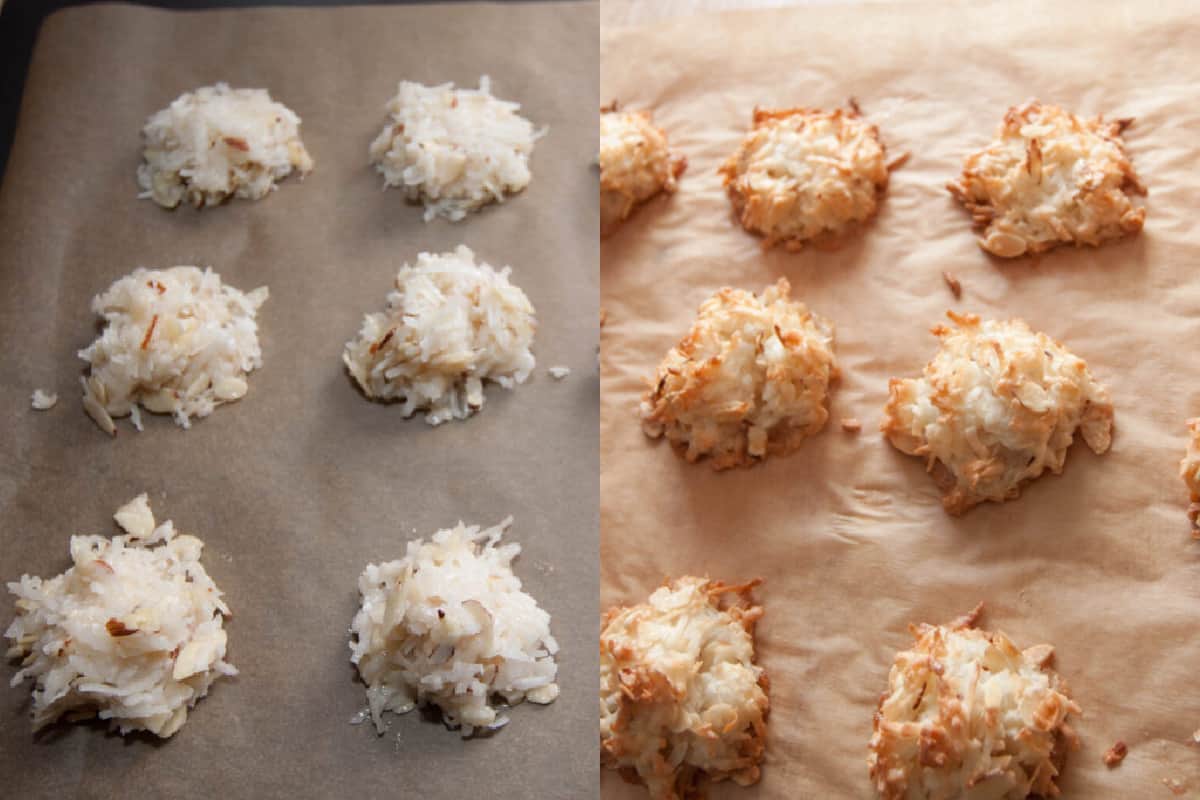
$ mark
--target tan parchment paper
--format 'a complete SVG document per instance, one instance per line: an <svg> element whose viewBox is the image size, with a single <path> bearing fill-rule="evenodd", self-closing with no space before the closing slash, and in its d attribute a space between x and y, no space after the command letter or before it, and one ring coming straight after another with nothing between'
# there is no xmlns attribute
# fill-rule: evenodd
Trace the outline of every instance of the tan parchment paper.
<svg viewBox="0 0 1200 800"><path fill-rule="evenodd" d="M27 718L29 686L0 690L0 796L35 798L337 798L488 796L587 797L596 792L597 378L598 214L595 197L597 10L593 3L543 3L177 12L113 5L64 11L48 19L35 53L15 145L0 197L0 579L57 574L67 567L70 533L116 532L109 519L117 505L146 490L158 515L206 541L204 562L230 603L229 656L242 674L217 683L170 742L110 735L97 725L65 726L34 739ZM349 661L348 628L358 604L357 578L366 563L403 557L406 540L464 521L492 524L513 514L511 537L525 548L514 569L552 618L563 694L553 705L516 707L510 725L491 738L467 741L417 712L394 718L388 736L348 722L366 699ZM104 436L80 410L76 352L96 336L90 298L136 265L210 264L237 288L269 285L271 296L259 315L264 367L251 376L248 396L183 430L153 415L140 435L123 422L116 441ZM480 415L435 429L361 397L341 365L342 344L356 334L364 313L381 309L398 267L422 250L441 252L461 243L495 266L507 265L538 311L537 373L513 393L490 387ZM473 86L486 72L499 96L522 103L524 115L550 130L532 154L533 181L525 192L459 223L425 222L367 163L367 147L384 122L384 106L401 78ZM143 119L184 91L217 81L268 89L303 118L302 134L317 167L302 183L290 178L267 200L171 213L135 197ZM29 394L36 386L59 392L59 406L44 414L29 410ZM12 597L2 594L0 616L6 626L13 612ZM544 370L559 363L573 369L557 383Z"/></svg>
<svg viewBox="0 0 1200 800"><path fill-rule="evenodd" d="M1177 476L1187 417L1200 414L1200 395L1190 344L1200 332L1200 249L1196 88L1200 18L1189 3L1018 2L809 8L719 15L602 33L602 97L651 110L690 163L675 196L653 201L602 245L602 305L609 313L602 338L602 607L641 600L665 577L694 572L732 581L761 576L760 659L770 673L772 706L764 778L754 790L723 786L715 797L864 798L872 796L864 760L874 710L895 651L910 644L910 621L946 622L982 600L989 605L983 624L1005 631L1022 647L1048 641L1085 714L1077 725L1083 748L1071 756L1061 783L1064 798L1172 797L1162 780L1182 780L1186 796L1200 796L1200 753L1191 733L1200 728L1198 547L1189 537L1186 491ZM993 317L1021 316L1086 359L1116 402L1116 434L1111 453L1099 458L1077 443L1061 477L1043 476L1014 503L978 507L960 520L945 516L923 464L892 449L877 431L890 377L916 375L936 350L929 330L951 308ZM643 437L635 416L636 402L661 355L686 331L700 302L723 284L758 290L782 274L810 307L835 322L842 380L832 393L830 425L793 455L752 468L716 474ZM944 189L968 152L986 145L1008 106L1033 97L1090 114L1136 117L1125 139L1149 192L1144 235L1103 249L1054 252L1037 261L1001 262L979 251L967 216ZM911 161L896 172L877 220L836 252L767 253L734 223L716 171L748 128L753 106L834 106L856 97L893 153L912 152ZM1131 748L1124 765L1109 771L1101 755L1119 738ZM604 797L637 797L613 772L604 774ZM960 278L964 297L956 302L941 279L945 269ZM837 422L848 416L864 421L862 434L844 434Z"/></svg>

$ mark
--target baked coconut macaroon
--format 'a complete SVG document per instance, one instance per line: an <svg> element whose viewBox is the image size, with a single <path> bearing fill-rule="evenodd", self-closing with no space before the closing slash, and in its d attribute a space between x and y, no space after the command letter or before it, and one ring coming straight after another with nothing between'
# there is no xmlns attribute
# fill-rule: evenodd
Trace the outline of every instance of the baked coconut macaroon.
<svg viewBox="0 0 1200 800"><path fill-rule="evenodd" d="M1054 648L1043 644L1021 651L1003 634L974 628L981 607L970 615L946 626L924 624L910 628L916 640L912 648L897 654L875 716L868 760L871 782L883 800L962 800L968 798L995 800L1024 800L1028 797L1054 798L1060 792L1055 783L1068 751L1079 745L1067 717L1083 713L1072 700L1067 685L1050 666Z"/></svg>
<svg viewBox="0 0 1200 800"><path fill-rule="evenodd" d="M674 800L693 797L704 777L713 782L729 779L745 787L759 781L769 707L767 674L755 661L754 628L763 608L753 604L750 594L759 581L733 586L687 575L669 582L654 592L646 603L612 609L603 617L600 644L600 742L602 766L619 770L628 781L645 784L653 800Z"/></svg>
<svg viewBox="0 0 1200 800"><path fill-rule="evenodd" d="M259 200L277 188L277 182L295 172L303 177L315 167L299 136L300 117L284 105L273 100L265 89L231 89L226 83L220 83L183 94L167 107L151 116L143 127L144 161L138 168L137 179L143 191L140 198L149 199L166 208L175 208L185 201L198 208L218 205L233 197Z"/></svg>
<svg viewBox="0 0 1200 800"><path fill-rule="evenodd" d="M789 250L799 250L807 243L835 245L853 228L875 216L888 183L890 170L900 162L887 163L886 149L875 126L863 120L856 105L848 109L822 110L799 107L788 109L754 109L752 130L719 170L737 217L745 230L763 237L764 250L778 244Z"/></svg>
<svg viewBox="0 0 1200 800"><path fill-rule="evenodd" d="M751 465L769 456L791 453L804 439L820 431L828 419L826 400L830 384L839 376L833 352L833 325L790 297L790 284L783 277L759 295L726 286L703 303L689 333L665 355L638 409L645 434L653 438L664 437L689 461L707 460L715 470Z"/></svg>
<svg viewBox="0 0 1200 800"><path fill-rule="evenodd" d="M1094 453L1103 454L1111 444L1113 409L1106 389L1095 381L1086 363L1050 337L1033 331L1023 320L981 321L977 316L947 312L952 324L935 326L933 333L940 339L941 348L918 379L891 379L881 429L897 450L923 458L943 491L943 507L955 516L984 501L1002 502L1018 497L1022 484L1041 475L1047 469L1058 475L1077 430Z"/></svg>
<svg viewBox="0 0 1200 800"><path fill-rule="evenodd" d="M600 109L600 150L599 154L600 182L601 234L607 235L632 213L635 207L662 192L672 193L676 190L678 178L686 168L687 160L670 150L665 132L654 124L650 111L619 111L615 102Z"/></svg>
<svg viewBox="0 0 1200 800"><path fill-rule="evenodd" d="M1040 253L1065 244L1096 246L1142 230L1146 209L1134 206L1131 194L1146 194L1126 153L1120 133L1132 122L1131 118L1107 122L1101 117L1082 119L1059 107L1034 101L1010 108L989 147L966 157L961 176L946 187L966 207L976 226L984 229L978 243L986 251L1003 259Z"/></svg>
<svg viewBox="0 0 1200 800"><path fill-rule="evenodd" d="M1200 418L1194 418L1187 421L1189 436L1186 453L1180 464L1180 474L1190 493L1191 504L1188 511L1189 520L1193 523L1193 538L1200 539L1200 526L1198 522L1200 518Z"/></svg>

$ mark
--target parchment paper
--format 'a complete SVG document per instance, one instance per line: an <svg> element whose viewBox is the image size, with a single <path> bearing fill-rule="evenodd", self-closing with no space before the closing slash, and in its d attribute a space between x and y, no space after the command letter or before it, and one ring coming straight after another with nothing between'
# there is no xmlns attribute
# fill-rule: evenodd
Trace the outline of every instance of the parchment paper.
<svg viewBox="0 0 1200 800"><path fill-rule="evenodd" d="M1162 779L1181 779L1187 796L1200 797L1200 753L1190 737L1200 725L1200 696L1194 678L1200 647L1196 634L1198 545L1189 538L1186 491L1177 475L1187 417L1200 414L1200 395L1190 345L1200 333L1197 155L1196 55L1200 23L1189 3L1020 3L975 6L946 3L739 13L603 32L601 94L628 107L649 107L690 162L676 196L654 201L602 244L602 304L609 316L602 337L602 605L640 601L665 577L694 572L732 581L761 576L760 656L771 677L771 712L764 779L752 791L724 785L714 797L864 798L873 796L864 762L874 711L895 652L910 645L909 621L945 622L986 600L985 625L1005 631L1022 647L1048 641L1085 715L1077 724L1083 748L1070 756L1062 782L1064 798L1173 797ZM921 461L896 452L877 431L890 376L915 376L936 350L929 330L950 307L994 317L1021 316L1086 359L1114 396L1117 429L1111 453L1100 458L1076 443L1061 477L1043 476L1015 502L979 507L960 520L945 516ZM701 300L724 284L758 290L781 274L790 278L796 295L837 324L837 355L845 377L832 393L831 424L796 453L751 469L715 473L642 436L634 411L645 378L688 327ZM1034 96L1090 114L1137 117L1125 138L1149 193L1144 235L1103 249L1053 252L1036 263L995 261L979 251L966 214L942 187L960 168L963 155L988 143L1006 108ZM767 253L734 223L715 170L748 129L753 106L833 106L855 96L894 153L911 151L912 160L896 173L877 221L836 252ZM605 798L640 796L607 770L601 781ZM1119 738L1131 748L1124 765L1108 770L1101 755ZM965 295L956 303L940 277L944 269L957 274ZM841 432L843 416L864 421L861 435Z"/></svg>
<svg viewBox="0 0 1200 800"><path fill-rule="evenodd" d="M242 675L217 683L170 742L108 734L99 725L67 725L35 740L27 718L29 686L0 690L0 783L5 797L578 797L595 795L597 529L597 211L595 194L597 14L594 4L545 3L177 13L112 5L67 11L48 19L36 52L8 174L0 191L0 410L0 577L53 576L69 566L68 536L77 532L115 534L110 518L117 506L145 489L157 515L206 540L204 562L231 605L229 656ZM462 520L491 524L514 514L511 537L525 548L514 569L552 618L563 694L552 706L518 706L508 727L489 739L469 741L416 713L393 718L389 736L348 722L366 699L349 661L348 628L358 604L356 579L366 563L402 557L406 541ZM271 287L259 318L265 366L251 376L248 397L183 430L151 414L141 435L124 423L115 442L101 433L80 409L76 352L96 335L90 297L137 265L210 264L237 288ZM340 354L366 312L381 309L398 267L422 250L444 251L463 241L494 266L507 265L538 310L537 374L513 393L490 387L480 415L435 429L363 398L343 371ZM520 101L528 118L551 129L532 155L533 180L526 192L460 223L425 222L397 191L384 192L365 154L400 78L473 85L486 72L499 96ZM135 197L141 123L183 91L216 81L265 88L303 117L302 133L317 168L303 183L290 179L265 201L170 213ZM43 415L29 409L29 393L37 386L59 392L59 406ZM549 379L544 369L560 363L574 370L562 383ZM0 619L12 619L12 598L4 592Z"/></svg>

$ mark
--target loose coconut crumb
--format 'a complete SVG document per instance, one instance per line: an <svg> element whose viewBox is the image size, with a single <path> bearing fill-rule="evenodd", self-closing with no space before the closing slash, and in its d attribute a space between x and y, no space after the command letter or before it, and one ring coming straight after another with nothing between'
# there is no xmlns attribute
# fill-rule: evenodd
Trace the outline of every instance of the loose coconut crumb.
<svg viewBox="0 0 1200 800"><path fill-rule="evenodd" d="M347 343L342 360L368 399L400 402L404 418L423 410L430 425L471 416L484 405L483 383L490 380L509 390L526 380L536 364L531 350L536 324L534 308L522 290L509 282L510 267L498 271L485 262L476 263L474 252L461 244L455 251L441 254L419 253L415 267L405 264L399 271L385 311L365 315L358 337Z"/></svg>
<svg viewBox="0 0 1200 800"><path fill-rule="evenodd" d="M163 738L171 737L185 723L188 713L219 677L238 673L225 659L226 637L222 620L231 613L200 561L203 543L194 536L178 534L170 520L156 525L145 493L118 510L114 518L126 534L113 537L72 535L70 545L73 567L49 580L27 575L6 586L16 597L16 616L4 635L11 642L6 656L23 660L10 685L33 680L33 726L36 731L63 717L69 721L99 716L122 734L143 729Z"/></svg>
<svg viewBox="0 0 1200 800"><path fill-rule="evenodd" d="M548 373L556 380L562 380L569 376L571 371L569 367L563 366L553 366L548 368Z"/></svg>
<svg viewBox="0 0 1200 800"><path fill-rule="evenodd" d="M714 470L750 465L772 454L781 455L794 451L804 439L820 431L827 421L827 389L838 373L833 353L833 325L790 297L790 284L782 277L759 296L739 289L723 288L703 303L689 333L669 351L659 366L639 407L644 433L653 438L663 436L691 462L707 457Z"/></svg>
<svg viewBox="0 0 1200 800"><path fill-rule="evenodd" d="M767 674L755 661L754 627L764 611L749 596L759 581L733 586L687 575L667 583L652 594L647 603L611 609L603 618L601 637L600 736L602 766L620 770L628 779L645 784L654 800L674 800L693 796L704 777L713 782L729 779L744 787L759 781L769 707Z"/></svg>
<svg viewBox="0 0 1200 800"><path fill-rule="evenodd" d="M31 405L34 410L44 411L53 408L56 404L58 400L57 394L45 391L39 388L34 390L31 397Z"/></svg>
<svg viewBox="0 0 1200 800"><path fill-rule="evenodd" d="M151 116L143 127L144 161L136 173L143 192L139 197L151 199L163 207L174 208L186 201L198 208L217 205L234 196L258 200L277 188L277 183L295 171L302 177L311 171L314 165L299 136L300 118L289 108L273 100L265 89L232 89L224 82L183 94L167 107Z"/></svg>
<svg viewBox="0 0 1200 800"><path fill-rule="evenodd" d="M859 433L862 429L862 423L856 418L843 418L841 421L841 427L844 432L851 433Z"/></svg>
<svg viewBox="0 0 1200 800"><path fill-rule="evenodd" d="M687 159L670 150L665 131L654 125L651 111L618 111L616 102L600 109L600 150L599 154L601 223L602 234L608 234L638 206L660 193L675 193L677 180L687 167Z"/></svg>
<svg viewBox="0 0 1200 800"><path fill-rule="evenodd" d="M943 489L943 505L948 513L960 514L982 501L1002 502L1018 497L1022 485L1047 470L1059 474L1077 430L1096 454L1107 452L1111 442L1113 409L1107 391L1092 376L1085 362L1045 334L1033 332L1023 320L981 321L977 316L948 312L952 325L933 328L942 347L917 379L891 379L881 429L893 445L906 454L920 456Z"/></svg>
<svg viewBox="0 0 1200 800"><path fill-rule="evenodd" d="M410 541L404 559L368 565L358 581L363 603L352 624L351 658L366 686L370 714L379 735L384 734L383 712L406 713L419 705L437 705L448 728L461 730L464 737L502 727L509 719L497 713L497 705L514 705L524 700L540 704L550 703L559 695L554 657L559 647L550 632L550 617L525 590L510 566L522 549L517 543L497 544L511 524L511 517L489 529L462 525L436 532L429 541Z"/></svg>
<svg viewBox="0 0 1200 800"><path fill-rule="evenodd" d="M265 286L246 294L222 282L218 273L189 265L162 269L139 268L117 281L92 301L92 311L106 319L100 337L77 355L90 365L89 375L82 378L84 408L101 429L113 436L117 430L113 419L131 415L134 426L141 430L140 406L149 412L172 414L177 424L188 429L192 417L205 418L219 405L240 399L248 392L247 374L263 364L257 334L256 314L270 294Z"/></svg>
<svg viewBox="0 0 1200 800"><path fill-rule="evenodd" d="M400 82L397 95L387 104L388 117L382 130L369 149L370 160L384 177L384 187L402 187L409 202L424 202L426 222L439 215L454 222L492 202L502 202L507 195L521 191L530 183L531 175L528 162L536 140L546 134L546 128L536 130L531 122L518 114L519 104L495 98L490 91L490 78L482 76L479 89L455 89L452 83L431 87L408 81Z"/></svg>
<svg viewBox="0 0 1200 800"><path fill-rule="evenodd" d="M962 287L960 282L955 275L947 271L943 271L942 276L946 285L955 299L960 299L962 295Z"/></svg>
<svg viewBox="0 0 1200 800"><path fill-rule="evenodd" d="M1128 753L1128 748L1125 742L1118 740L1106 751L1103 757L1103 761L1106 766L1110 768L1114 768L1122 762Z"/></svg>

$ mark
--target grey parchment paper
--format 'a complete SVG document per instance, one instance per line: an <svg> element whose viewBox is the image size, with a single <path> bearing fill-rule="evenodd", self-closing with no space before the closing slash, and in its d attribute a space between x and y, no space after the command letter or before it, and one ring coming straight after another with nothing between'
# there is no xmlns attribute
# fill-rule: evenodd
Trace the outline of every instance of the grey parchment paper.
<svg viewBox="0 0 1200 800"><path fill-rule="evenodd" d="M0 691L0 794L10 797L578 797L595 795L597 530L597 212L595 194L597 14L593 4L545 3L179 13L113 5L59 12L47 21L36 50L12 158L0 195L0 410L0 578L57 574L67 567L70 533L116 533L110 519L117 505L146 490L158 515L206 541L204 562L232 606L228 655L242 674L217 683L170 742L112 735L97 725L67 725L34 739L27 720L28 686ZM552 706L518 706L508 727L491 738L467 741L417 712L394 718L388 736L348 723L365 699L349 661L348 628L358 604L356 578L367 562L400 558L409 539L464 521L492 524L513 514L511 537L525 548L514 568L550 615L559 644L561 697ZM123 422L116 441L104 436L80 410L76 351L95 337L90 298L137 265L210 264L237 288L271 287L259 318L265 366L251 377L249 395L184 431L154 415L140 435ZM380 310L398 267L422 250L445 251L462 242L495 266L508 265L538 310L537 373L514 393L492 388L479 416L435 429L363 398L343 371L340 351L367 311ZM421 210L382 187L365 154L400 79L473 85L486 72L499 96L520 101L528 118L551 129L532 155L533 182L524 193L457 224L421 221ZM302 133L317 168L303 183L290 179L263 202L234 201L217 209L168 212L134 197L143 119L182 92L217 80L269 90L303 117ZM37 386L59 392L59 406L43 415L29 409L28 394ZM544 374L555 363L573 368L562 383ZM11 619L12 597L3 594L0 618Z"/></svg>
<svg viewBox="0 0 1200 800"><path fill-rule="evenodd" d="M809 8L707 16L653 26L603 31L601 96L652 110L690 163L675 196L654 201L602 245L602 305L609 314L602 335L602 606L641 600L665 577L694 572L732 581L761 576L760 659L770 673L772 705L764 779L751 791L724 785L715 797L864 798L872 796L865 760L873 713L896 649L908 646L910 621L948 621L985 600L984 625L1005 631L1022 647L1048 641L1085 715L1076 722L1083 748L1070 756L1062 782L1064 798L1174 797L1162 780L1181 780L1185 796L1200 797L1200 752L1191 735L1200 726L1198 545L1189 538L1186 492L1177 475L1188 417L1200 414L1200 391L1191 344L1200 333L1196 77L1200 19L1188 3L1017 2ZM950 307L999 318L1021 316L1086 359L1115 399L1116 431L1112 452L1100 458L1076 443L1061 477L1043 476L1009 504L978 507L960 520L945 516L923 464L892 449L877 431L889 377L916 375L937 348L929 330ZM796 453L756 467L716 474L643 437L634 413L644 383L665 351L686 331L701 300L723 284L758 290L783 274L798 296L837 325L837 354L844 377L831 394L831 424ZM1102 249L1053 252L1036 261L994 261L978 249L966 215L943 189L966 153L987 143L1007 107L1033 97L1091 114L1136 117L1125 139L1149 192L1144 235ZM767 253L734 223L715 170L748 128L753 106L834 106L856 98L894 153L911 152L911 161L896 172L877 220L836 252ZM1119 738L1131 748L1124 765L1108 770L1101 755ZM637 797L614 772L604 774L604 797ZM965 294L957 303L941 280L943 269L958 275ZM863 421L862 434L844 434L837 422L848 416Z"/></svg>

